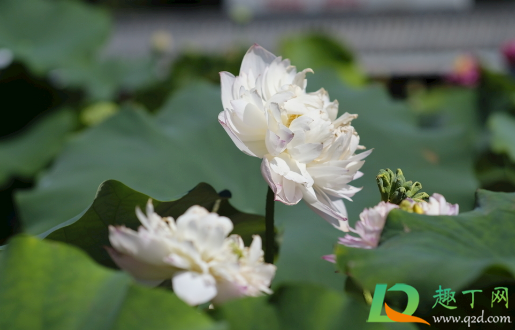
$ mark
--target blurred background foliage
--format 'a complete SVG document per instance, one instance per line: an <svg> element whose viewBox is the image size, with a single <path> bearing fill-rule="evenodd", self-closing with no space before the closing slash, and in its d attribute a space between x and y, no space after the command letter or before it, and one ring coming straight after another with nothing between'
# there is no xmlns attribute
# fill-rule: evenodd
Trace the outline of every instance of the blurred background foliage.
<svg viewBox="0 0 515 330"><path fill-rule="evenodd" d="M238 43L221 53L202 52L191 49L172 55L169 50L172 42L166 34L155 35L151 41L152 53L138 59L123 59L105 56L102 51L113 29L111 8L148 5L195 6L220 6L221 1L126 1L2 0L0 4L0 103L4 117L0 126L0 244L19 231L45 236L56 229L87 217L98 187L103 181L114 179L147 196L164 201L178 199L203 180L219 191L227 189L232 193L231 204L243 212L263 215L266 185L259 171L259 160L245 155L237 149L217 122L217 115L221 111L219 71L237 73L248 44ZM316 73L308 75L308 89L312 91L324 87L340 105L340 111L360 114L355 124L363 145L375 149L362 168L366 175L355 184L364 188L348 206L351 222L356 221L363 208L375 205L380 200L374 178L380 168L402 168L408 178L422 182L427 193L442 192L451 203L459 203L462 211L472 210L474 203L474 191L479 188L503 192L515 192L515 78L513 73L493 71L475 59L463 59L449 76L425 76L402 80L368 77L359 66L352 50L328 34L308 33L286 37L278 46L277 54L289 59L300 69L311 67ZM290 207L278 204L276 208L280 254L274 288L292 282L309 282L322 288L282 288L277 301L250 300L239 307L244 314L253 309L289 309L280 298L289 295L305 299L306 292L317 291L328 304L336 300L335 315L356 298L335 293L343 287L342 274L335 274L333 265L322 260L320 256L331 252L339 233L322 221L303 204ZM232 324L239 320L227 307L219 312ZM355 311L366 314L365 307L360 305ZM277 324L290 324L289 320L277 319Z"/></svg>

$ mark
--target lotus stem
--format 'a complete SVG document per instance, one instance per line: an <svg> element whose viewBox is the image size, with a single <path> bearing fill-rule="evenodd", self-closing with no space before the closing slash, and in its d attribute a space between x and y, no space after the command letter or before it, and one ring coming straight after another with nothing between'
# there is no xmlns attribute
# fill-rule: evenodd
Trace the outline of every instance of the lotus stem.
<svg viewBox="0 0 515 330"><path fill-rule="evenodd" d="M269 186L268 189L266 199L265 227L265 252L264 259L266 263L273 264L275 255L275 237L274 216L274 212L275 194Z"/></svg>

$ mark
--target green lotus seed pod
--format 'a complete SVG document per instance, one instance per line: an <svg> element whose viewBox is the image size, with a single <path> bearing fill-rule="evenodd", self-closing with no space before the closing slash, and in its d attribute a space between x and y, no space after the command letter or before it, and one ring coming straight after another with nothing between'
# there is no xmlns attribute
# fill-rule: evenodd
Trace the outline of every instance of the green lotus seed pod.
<svg viewBox="0 0 515 330"><path fill-rule="evenodd" d="M401 202L407 198L411 198L417 202L429 198L428 194L424 192L420 192L422 185L420 182L407 181L401 169L397 169L395 174L392 170L388 169L381 169L378 174L376 180L381 196L381 200L387 202L399 205Z"/></svg>
<svg viewBox="0 0 515 330"><path fill-rule="evenodd" d="M402 187L401 187L397 189L391 194L390 195L390 203L396 204L399 205L403 200L407 198L406 193L406 189Z"/></svg>
<svg viewBox="0 0 515 330"><path fill-rule="evenodd" d="M394 175L392 171L388 169L384 170L382 168L376 178L376 181L380 191L381 196L381 200L386 202L387 201L390 194L391 185L393 178L394 180Z"/></svg>
<svg viewBox="0 0 515 330"><path fill-rule="evenodd" d="M428 194L424 192L420 192L413 196L412 199L417 202L422 202L422 201L426 202L429 197L429 195Z"/></svg>
<svg viewBox="0 0 515 330"><path fill-rule="evenodd" d="M412 183L410 188L409 189L407 193L407 197L413 198L418 192L418 191L422 189L422 184L421 186L420 182L414 182L416 183ZM410 181L409 181L410 183L412 182Z"/></svg>
<svg viewBox="0 0 515 330"><path fill-rule="evenodd" d="M403 187L407 189L407 190L411 189L411 188L413 184L414 183L410 180L411 181L406 181L403 185Z"/></svg>
<svg viewBox="0 0 515 330"><path fill-rule="evenodd" d="M396 173L396 177L398 181L400 184L401 187L405 182L406 181L402 171L400 170L402 169L397 169Z"/></svg>

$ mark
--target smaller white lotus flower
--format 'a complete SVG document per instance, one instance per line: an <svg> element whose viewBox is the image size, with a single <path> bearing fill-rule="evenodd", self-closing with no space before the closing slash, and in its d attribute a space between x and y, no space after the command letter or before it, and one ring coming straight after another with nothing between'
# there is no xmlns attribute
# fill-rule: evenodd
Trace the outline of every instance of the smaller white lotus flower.
<svg viewBox="0 0 515 330"><path fill-rule="evenodd" d="M410 202L414 212L422 214L431 215L458 215L459 211L459 204L451 204L446 201L445 197L437 193L435 193L430 197L428 202L415 202L409 199L407 200Z"/></svg>
<svg viewBox="0 0 515 330"><path fill-rule="evenodd" d="M366 209L360 214L360 220L356 224L355 229L350 228L351 231L359 235L361 237L356 237L348 234L344 237L339 239L339 244L345 245L351 247L355 247L369 249L377 247L383 229L388 215L391 210L400 207L397 205L384 202L380 202L378 205L372 208Z"/></svg>
<svg viewBox="0 0 515 330"><path fill-rule="evenodd" d="M391 210L399 207L398 205L381 201L377 206L364 210L360 215L360 221L357 222L355 228L350 228L350 231L359 235L359 237L348 234L344 238L339 238L338 243L350 247L369 249L377 247L388 215ZM428 215L457 215L459 211L459 204L449 204L442 195L435 193L429 198L429 202L416 202L408 198L401 203L400 208L411 212ZM335 263L337 258L334 254L321 257L326 260Z"/></svg>
<svg viewBox="0 0 515 330"><path fill-rule="evenodd" d="M151 285L156 285L171 277L174 293L190 305L197 305L211 300L217 304L231 298L248 295L253 296L270 292L268 287L275 273L275 266L262 263L261 239L256 236L250 248L245 248L238 235L227 237L234 227L228 218L210 212L199 206L192 206L175 221L171 218L162 218L154 212L152 204L149 199L145 216L137 207L136 212L142 225L137 232L127 228L109 226L112 248L108 248L108 252L117 265L131 274L140 282Z"/></svg>
<svg viewBox="0 0 515 330"><path fill-rule="evenodd" d="M263 263L263 254L261 236L254 235L250 247L244 247L244 243L240 236L236 235L231 235L227 241L234 254L238 259L238 268L228 268L228 273L226 279L219 282L219 294L212 300L216 304L221 303L234 298L245 296L259 296L263 293L271 294L272 292L269 288L276 269L275 265Z"/></svg>
<svg viewBox="0 0 515 330"><path fill-rule="evenodd" d="M120 268L124 269L133 275L139 282L151 285L156 285L163 281L163 279L170 278L178 270L164 260L173 250L169 243L170 238L174 235L176 228L173 218L162 218L154 212L153 206L149 199L146 208L147 216L142 213L139 207L135 210L138 218L142 224L136 232L124 226L117 227L109 226L109 238L113 248L108 247L107 250L113 260Z"/></svg>

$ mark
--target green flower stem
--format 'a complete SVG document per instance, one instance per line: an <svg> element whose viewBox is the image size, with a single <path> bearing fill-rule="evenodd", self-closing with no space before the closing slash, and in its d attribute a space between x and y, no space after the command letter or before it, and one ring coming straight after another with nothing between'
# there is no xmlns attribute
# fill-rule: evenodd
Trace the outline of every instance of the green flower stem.
<svg viewBox="0 0 515 330"><path fill-rule="evenodd" d="M264 258L265 262L273 264L274 260L275 253L274 248L275 238L274 215L274 205L275 201L274 198L275 194L269 186L266 198L265 228L265 253Z"/></svg>

